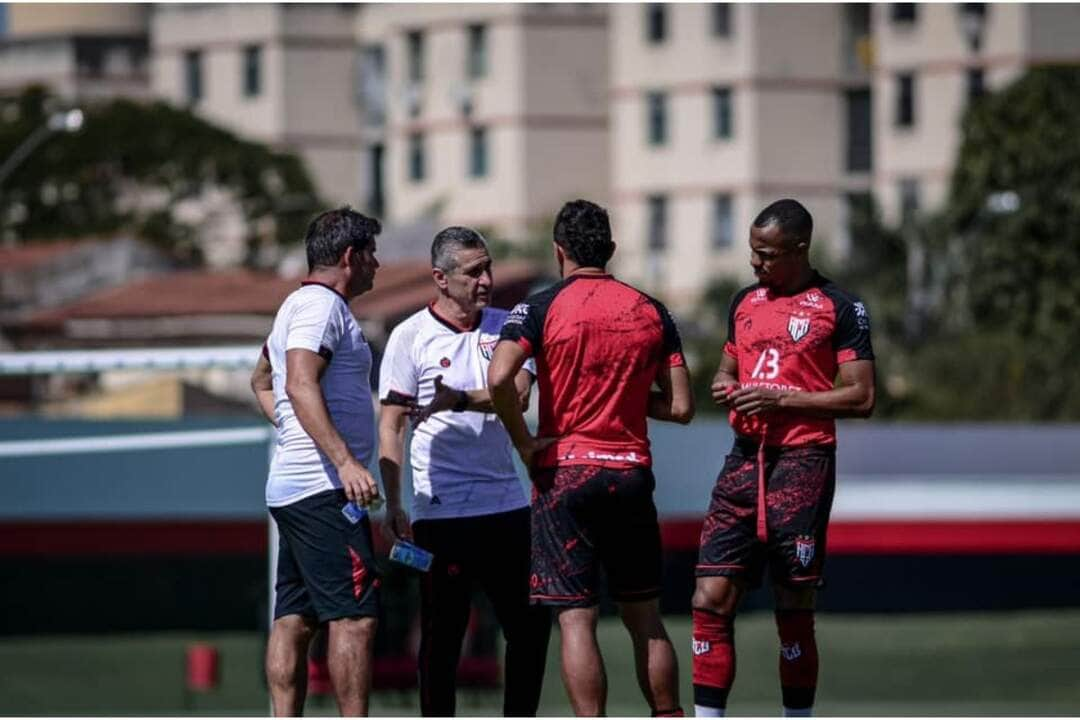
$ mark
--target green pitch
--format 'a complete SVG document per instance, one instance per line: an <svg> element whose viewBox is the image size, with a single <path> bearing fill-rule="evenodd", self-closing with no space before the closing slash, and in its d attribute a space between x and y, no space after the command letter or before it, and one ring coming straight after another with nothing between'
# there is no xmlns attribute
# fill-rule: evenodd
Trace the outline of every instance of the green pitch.
<svg viewBox="0 0 1080 720"><path fill-rule="evenodd" d="M821 616L818 621L822 668L817 710L823 715L1079 715L1080 707L1080 610L982 614ZM0 637L0 715L212 715L265 714L268 706L261 676L262 638L255 634L160 634L131 636ZM738 618L738 673L728 712L733 715L777 715L779 710L775 632L770 614L754 613ZM629 641L617 619L602 620L601 639L609 677L609 715L648 716L635 683ZM215 642L221 653L221 688L207 695L187 696L183 687L185 646L197 640ZM564 715L570 713L558 669L558 642L555 634L550 652L541 714ZM667 624L679 653L684 708L692 705L690 684L689 617L668 617ZM497 715L502 704L499 693L463 691L459 696L459 715ZM375 715L415 715L416 693L376 693L372 709ZM336 712L332 702L311 703L310 715L328 715Z"/></svg>

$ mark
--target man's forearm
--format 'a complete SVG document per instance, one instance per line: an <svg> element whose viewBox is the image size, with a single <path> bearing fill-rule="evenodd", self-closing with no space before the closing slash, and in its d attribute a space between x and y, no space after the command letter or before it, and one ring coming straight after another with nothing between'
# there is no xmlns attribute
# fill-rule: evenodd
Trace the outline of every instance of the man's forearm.
<svg viewBox="0 0 1080 720"><path fill-rule="evenodd" d="M648 403L647 412L648 417L654 419L662 421L672 421L674 418L672 404L672 399L669 393L657 390L650 391Z"/></svg>
<svg viewBox="0 0 1080 720"><path fill-rule="evenodd" d="M385 413L391 412L385 405L383 409L384 416L380 418L379 433L379 445L380 449L379 466L387 502L391 506L400 505L401 499L401 468L404 456L404 439L405 435L404 416L399 412L392 417L388 417Z"/></svg>
<svg viewBox="0 0 1080 720"><path fill-rule="evenodd" d="M528 429L521 411L520 399L513 381L503 384L493 385L489 388L493 409L502 422L515 446L521 446L530 437Z"/></svg>
<svg viewBox="0 0 1080 720"><path fill-rule="evenodd" d="M311 437L320 451L337 467L355 459L347 444L333 424L319 385L306 383L286 389L301 428Z"/></svg>
<svg viewBox="0 0 1080 720"><path fill-rule="evenodd" d="M826 391L813 392L801 391L790 391L781 396L779 403L780 408L818 417L830 418L865 417L869 415L872 409L871 397L864 388L856 386L842 386Z"/></svg>

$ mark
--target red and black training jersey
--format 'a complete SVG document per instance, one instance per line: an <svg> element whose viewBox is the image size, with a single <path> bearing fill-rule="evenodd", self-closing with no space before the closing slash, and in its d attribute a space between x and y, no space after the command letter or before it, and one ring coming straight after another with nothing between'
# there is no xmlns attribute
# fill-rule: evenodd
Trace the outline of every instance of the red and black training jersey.
<svg viewBox="0 0 1080 720"><path fill-rule="evenodd" d="M685 365L678 331L669 313L660 302L606 275L573 275L512 309L501 331L501 340L515 341L536 359L539 394L539 436L559 439L537 456L537 466L594 465L622 468L651 465L650 445L647 433L647 413L650 390L661 368Z"/></svg>
<svg viewBox="0 0 1080 720"><path fill-rule="evenodd" d="M790 296L781 296L759 283L742 289L733 298L729 312L728 339L723 350L737 361L739 385L797 391L818 392L833 389L840 364L856 360L873 360L869 316L863 303L816 272L809 288ZM835 420L781 410L765 415L748 416L731 410L730 423L737 434L764 439L767 445L793 446L836 443Z"/></svg>

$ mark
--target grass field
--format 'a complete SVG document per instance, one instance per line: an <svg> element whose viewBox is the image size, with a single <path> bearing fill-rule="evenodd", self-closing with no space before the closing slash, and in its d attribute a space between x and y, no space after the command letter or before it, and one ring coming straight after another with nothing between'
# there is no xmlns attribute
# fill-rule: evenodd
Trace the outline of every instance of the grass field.
<svg viewBox="0 0 1080 720"><path fill-rule="evenodd" d="M1080 715L1080 610L983 614L913 615L822 615L818 621L822 668L817 708L820 715L1027 715ZM0 715L265 715L268 707L261 674L262 638L257 634L206 634L162 633L128 636L0 637ZM738 619L738 678L728 706L731 715L777 715L779 707L775 632L770 614L752 612ZM600 630L609 677L609 715L648 716L648 711L635 684L629 641L617 620L605 618ZM195 640L215 642L222 655L221 689L199 697L186 697L183 685L185 647ZM541 713L552 717L570 713L558 671L558 641L553 635ZM684 707L691 707L688 616L669 617L667 623L679 654ZM375 715L417 715L416 692L406 694L375 693L372 710ZM459 715L497 715L502 704L499 692L461 692ZM310 715L336 714L332 702L310 707Z"/></svg>

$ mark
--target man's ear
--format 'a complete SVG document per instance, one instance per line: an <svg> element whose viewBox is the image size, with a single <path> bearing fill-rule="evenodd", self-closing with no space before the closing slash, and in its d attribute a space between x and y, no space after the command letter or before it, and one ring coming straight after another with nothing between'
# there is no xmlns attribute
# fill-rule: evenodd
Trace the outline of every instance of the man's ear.
<svg viewBox="0 0 1080 720"><path fill-rule="evenodd" d="M445 271L436 267L432 267L432 276L435 283L440 290L446 290L448 283Z"/></svg>
<svg viewBox="0 0 1080 720"><path fill-rule="evenodd" d="M356 250L352 245L348 245L345 249L340 258L338 264L339 267L348 268L351 264L355 257Z"/></svg>

